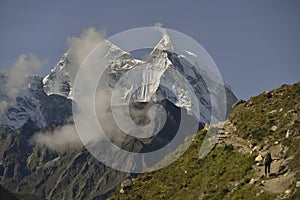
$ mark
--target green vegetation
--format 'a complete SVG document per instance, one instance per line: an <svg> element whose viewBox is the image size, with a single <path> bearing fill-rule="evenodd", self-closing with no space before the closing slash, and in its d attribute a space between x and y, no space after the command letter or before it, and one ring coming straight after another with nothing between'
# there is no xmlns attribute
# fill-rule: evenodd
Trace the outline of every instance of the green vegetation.
<svg viewBox="0 0 300 200"><path fill-rule="evenodd" d="M300 129L300 120L297 114L300 110L300 83L297 83L293 85L284 85L277 89L262 94L252 98L248 101L240 104L235 107L231 112L228 118L236 127L236 134L237 134L245 139L252 139L257 141L255 142L261 142L265 136L273 139L274 141L276 140L285 138L286 131L289 130L292 132ZM273 125L276 130L271 130Z"/></svg>
<svg viewBox="0 0 300 200"><path fill-rule="evenodd" d="M299 137L286 137L287 131L295 135L299 136L300 128L300 82L293 85L284 85L279 88L251 98L248 102L241 103L234 108L229 116L229 120L236 125L236 129L235 133L245 139L249 139L253 140L260 145L264 145L264 139L266 137L272 141L281 141L283 145L290 147L286 156L289 157L294 156L293 160L289 163L289 168L296 173L296 181L300 181L300 149L299 151L300 141ZM295 193L289 199L300 199L300 191L298 188ZM272 126L276 126L277 130L271 130ZM295 187L291 188L295 190Z"/></svg>
<svg viewBox="0 0 300 200"><path fill-rule="evenodd" d="M245 199L254 199L259 190L246 184L250 180L254 158L251 156L237 152L232 146L226 145L215 148L208 156L203 159L198 159L198 154L206 131L200 131L196 136L192 144L186 153L173 163L165 168L154 172L142 174L135 180L131 190L130 190L125 194L116 193L111 199L197 199L201 196L205 199L240 199L242 193ZM269 199L273 197L271 194L263 194L255 199Z"/></svg>
<svg viewBox="0 0 300 200"><path fill-rule="evenodd" d="M288 152L288 156L294 156L294 158L289 164L290 169L296 172L295 179L296 177L296 181L300 181L300 164L299 166L300 160L300 153L299 149L300 145L300 139L299 139L292 141ZM294 193L290 199L291 200L296 200L300 199L300 189L296 190L295 195Z"/></svg>
<svg viewBox="0 0 300 200"><path fill-rule="evenodd" d="M187 151L180 158L170 165L164 168L154 172L141 174L133 182L131 189L126 190L124 194L117 192L109 199L207 199L257 199L264 200L275 199L276 195L263 191L255 184L249 184L254 174L252 167L254 163L254 157L249 154L243 154L237 151L233 146L227 145L218 145L203 159L198 159L198 154L204 137L206 132L203 130L196 134L195 139ZM299 137L300 125L299 113L300 109L300 82L293 85L284 85L277 89L262 94L252 98L246 102L240 103L233 108L228 118L236 128L233 133L258 146L266 146L265 142L269 140L269 145L274 145L274 141L278 141L282 144L289 147L286 157L294 156L294 158L289 164L289 169L296 173L296 181L300 181L300 150L299 152L300 141ZM300 191L293 184L289 187L294 191L289 197L290 200L300 199ZM291 132L291 136L286 137L287 131ZM171 153L166 159L171 156Z"/></svg>

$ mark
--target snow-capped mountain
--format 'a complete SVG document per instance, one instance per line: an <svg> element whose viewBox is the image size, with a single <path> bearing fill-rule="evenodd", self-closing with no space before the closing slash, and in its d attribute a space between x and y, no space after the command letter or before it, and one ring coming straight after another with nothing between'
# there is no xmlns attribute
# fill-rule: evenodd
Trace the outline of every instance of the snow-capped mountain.
<svg viewBox="0 0 300 200"><path fill-rule="evenodd" d="M209 94L205 80L215 81L204 71L200 71L192 64L185 59L185 55L179 55L173 52L174 46L168 35L165 34L145 60L139 60L132 57L130 53L124 51L115 45L106 40L103 42L102 47L106 50L105 58L107 62L106 70L106 74L110 77L107 81L107 85L114 88L116 83L122 76L122 80L117 87L122 88L116 92L119 98L128 100L132 97L135 102L148 102L152 100L158 101L162 97L168 100L177 106L186 109L192 115L204 123L209 123L211 110L217 108L211 108L213 98L209 95L214 95L215 99L219 95L216 91L224 86L217 82L215 86L217 88L213 94ZM74 66L68 60L68 54L66 53L49 75L43 79L44 90L48 94L56 94L72 98L71 91L75 78L79 66ZM227 113L233 103L237 100L235 96L225 83L227 103ZM199 106L194 105L191 96L191 87L199 101ZM171 87L172 91L160 86L161 83L165 83ZM127 81L134 78L138 85L132 86L133 81ZM186 51L187 56L193 56L192 52ZM133 70L134 74L128 71L135 68L139 70ZM182 76L188 81L188 84L184 82ZM146 84L150 82L154 84Z"/></svg>
<svg viewBox="0 0 300 200"><path fill-rule="evenodd" d="M16 98L10 97L4 87L6 84L6 75L2 73L0 78L3 86L0 91L1 96L1 101L7 103L7 107L0 117L1 121L0 125L0 129L7 130L15 130L21 128L24 124L30 120L38 127L41 128L54 125L62 125L67 122L68 118L72 115L72 102L64 97L59 95L48 95L43 91L42 77L38 76L30 76L26 77L23 87L19 89L19 92Z"/></svg>
<svg viewBox="0 0 300 200"><path fill-rule="evenodd" d="M211 95L218 96L217 92L213 94L209 94L205 80L210 78L205 71L199 72L195 66L186 60L184 55L179 55L173 52L174 46L168 35L165 35L159 42L145 60L139 60L132 57L130 53L124 51L115 45L105 39L102 46L106 49L105 58L108 62L108 66L106 66L107 86L114 88L117 82L122 89L118 94L119 98L128 100L132 98L137 102L159 101L163 98L168 100L178 107L186 109L188 113L203 123L209 123L213 104ZM16 129L21 127L29 119L35 122L38 127L45 127L49 125L63 124L67 117L72 115L71 107L72 95L72 89L79 66L70 61L69 56L67 51L62 57L58 63L51 71L48 75L43 78L36 76L28 78L26 84L25 91L16 98L15 103L10 106L6 113L2 116L1 127L5 129ZM233 103L237 100L231 90L226 85L227 109L227 113ZM130 70L135 68L140 70L133 70L135 78L139 76L138 85L132 88L132 82L126 82L126 78L130 78ZM191 96L191 88L199 101L199 106L194 105ZM7 101L7 95L2 93L0 98ZM161 83L167 84L171 90L161 86ZM189 83L183 82L182 75ZM193 53L186 51L188 56ZM130 91L137 87L139 90ZM1 81L5 81L4 74ZM123 82L119 81L122 76ZM143 84L150 82L154 84ZM222 87L222 85L217 86L215 87ZM9 101L14 102L11 98Z"/></svg>
<svg viewBox="0 0 300 200"><path fill-rule="evenodd" d="M0 73L0 129L1 137L0 176L6 181L1 183L14 191L25 193L34 193L46 199L106 199L129 174L116 171L99 162L84 148L72 149L61 153L53 151L32 141L34 134L45 127L44 131L52 131L54 126L61 126L69 122L72 117L72 103L76 101L72 94L76 74L79 66L75 64L67 51L49 74L45 77L35 76L28 76L16 97L12 97L6 89L8 76L4 73ZM187 53L188 55L178 54L173 51L174 45L168 36L164 36L144 61L136 59L129 53L124 51L109 41L104 41L103 46L106 51L105 56L107 63L104 80L101 84L118 92L122 88L118 94L120 99L126 101L133 100L138 103L129 104L130 109L135 109L132 118L138 124L144 125L148 123L147 113L153 102L157 102L165 108L167 115L166 122L161 130L155 136L147 138L136 138L114 130L114 134L108 136L114 144L129 152L152 152L165 146L173 139L179 127L182 113L192 123L199 123L199 128L203 128L204 123L210 123L210 117L213 106L211 95L217 96L217 89L214 94L209 93L205 80L209 78L205 71L198 71L194 63L189 62L185 56L193 56L192 52ZM236 98L230 89L226 86L227 106L227 112L236 99ZM105 122L110 122L110 126L102 126L103 130L111 131L112 126L117 126L111 114ZM192 88L195 92L196 97L199 101L200 106L194 105L190 94ZM127 79L136 81L136 86L130 85ZM159 127L161 121L160 117L155 122L155 126ZM190 134L190 130L184 130L183 135ZM183 82L181 75L188 81ZM108 104L108 109L104 108L110 112Z"/></svg>
<svg viewBox="0 0 300 200"><path fill-rule="evenodd" d="M46 76L43 80L43 84L44 90L47 94L56 94L64 96L72 99L72 94L71 92L78 69L81 66L75 65L70 61L68 56L68 52L63 55L63 56L55 67L51 70L50 74ZM106 49L105 59L109 61L109 66L107 66L109 70L108 72L111 76L113 80L118 80L122 74L130 69L138 63L139 61L135 59L128 53L122 50L118 47L110 42L104 39L102 47Z"/></svg>
<svg viewBox="0 0 300 200"><path fill-rule="evenodd" d="M210 123L211 105L211 98L202 74L192 65L184 59L182 55L178 55L173 52L174 48L173 44L168 35L164 35L163 37L153 50L144 61L141 61L134 67L139 68L132 73L125 74L126 78L119 84L117 89L120 88L116 93L117 94L116 99L127 99L128 102L132 93L135 101L142 102L159 101L163 99L166 99L178 107L186 109L188 113L203 123ZM193 100L199 101L199 105L194 105ZM136 81L136 86L132 87L133 79ZM193 90L197 96L192 99ZM235 101L235 96L230 97Z"/></svg>

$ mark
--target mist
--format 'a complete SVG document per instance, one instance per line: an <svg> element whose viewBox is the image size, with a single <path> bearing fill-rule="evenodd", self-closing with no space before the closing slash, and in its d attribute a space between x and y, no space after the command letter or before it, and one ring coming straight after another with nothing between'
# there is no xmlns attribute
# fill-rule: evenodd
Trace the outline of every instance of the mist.
<svg viewBox="0 0 300 200"><path fill-rule="evenodd" d="M68 65L67 68L72 68L71 72L74 72L71 74L69 74L71 82L72 85L74 81L79 67L80 67L84 60L87 55L104 39L103 34L103 33L99 31L92 27L89 28L85 29L84 29L80 35L79 37L68 37L67 42L68 47L67 54Z"/></svg>
<svg viewBox="0 0 300 200"><path fill-rule="evenodd" d="M24 85L25 80L26 76L30 75L37 74L41 71L42 67L47 63L45 62L47 61L38 59L34 54L28 53L30 54L24 54L20 55L14 63L14 64L10 66L7 72L7 80L5 88L6 90L7 95L11 97L16 97L20 90Z"/></svg>
<svg viewBox="0 0 300 200"><path fill-rule="evenodd" d="M43 145L54 151L64 151L70 148L77 148L82 146L74 125L70 124L62 127L55 128L55 130L53 131L48 131L39 133L34 135L33 140L39 144Z"/></svg>
<svg viewBox="0 0 300 200"><path fill-rule="evenodd" d="M62 70L67 70L72 86L76 77L77 72L83 62L85 58L97 45L103 41L103 33L91 27L83 30L79 37L68 37L67 42L68 48L66 58L68 62L67 63ZM55 128L54 130L41 133L37 133L34 137L34 141L51 149L57 151L57 150L61 151L65 150L69 148L76 148L80 144L80 139L84 141L86 140L93 141L98 135L98 130L92 127L88 126L84 127L85 135L78 136L77 131L74 125L67 124L61 127ZM107 111L107 107L104 108L104 106L108 106L110 101L110 97L107 92L100 89L96 96L101 95L101 101L97 101L96 108L102 110L96 113L102 113L99 117L105 124L110 125L107 112L102 112L103 109ZM87 120L86 123L88 124L89 117L84 116L84 114L80 112L74 114L79 115L82 119ZM90 80L93 79L93 73L91 72L89 76L85 77L86 80ZM87 100L93 98L90 96L85 96ZM89 83L82 87L84 88L89 87ZM76 102L76 98L72 100ZM68 73L71 71L73 73Z"/></svg>
<svg viewBox="0 0 300 200"><path fill-rule="evenodd" d="M25 85L25 81L26 77L32 75L37 74L41 71L42 67L48 62L46 60L42 60L38 58L34 54L30 53L26 53L28 54L22 54L16 59L12 65L11 64L5 72L4 70L3 76L1 80L1 87L0 93L5 96L3 96L0 100L0 117L4 114L9 107L9 106L14 105L16 97L22 92L26 90L27 85Z"/></svg>
<svg viewBox="0 0 300 200"><path fill-rule="evenodd" d="M86 144L100 141L104 135L116 141L122 141L126 135L122 131L115 122L111 109L111 96L113 88L109 87L104 76L104 82L100 83L101 87L98 87L94 94L85 93L91 86L91 82L99 79L97 73L95 74L94 69L89 69L85 74L80 84L80 90L82 93L78 99L74 98L73 101L81 101L82 105L88 106L92 105L91 99L95 98L96 101L94 110L85 110L84 106L79 112L74 113L81 121L80 133L85 133L79 135L74 124L69 124L50 130L36 133L33 137L33 141L38 144L43 145L54 151L63 151L70 148L76 148L82 144ZM70 77L71 85L73 86L76 75L86 56L98 45L103 41L103 33L93 28L88 28L83 30L79 37L68 37L67 42L68 48L66 56L68 62L61 70L71 71L74 74L68 74ZM23 86L24 88L24 79L29 74L37 74L46 63L32 54L22 54L9 69L6 89L11 97L16 97ZM96 64L98 68L106 69L110 61L105 58L107 50L112 47L108 44L104 44L103 48L97 49L97 60L100 56L101 63L89 61ZM122 112L121 106L118 118L124 122L127 132L139 132L143 129L134 129L131 118ZM91 115L94 111L102 130L99 130L99 125L90 125ZM144 119L144 111L132 110L137 119ZM7 102L0 102L0 115L7 107ZM156 124L152 124L151 130L156 128ZM119 55L113 55L117 57L123 54L121 50ZM138 135L138 133L133 134Z"/></svg>
<svg viewBox="0 0 300 200"><path fill-rule="evenodd" d="M115 51L112 58L110 56L106 57L107 52L111 49L111 44L105 43L97 48L96 54L89 57L86 63L82 63L86 57L96 46L100 44L104 37L102 33L93 28L89 28L82 31L80 37L72 37L68 38L68 42L69 48L67 52L67 65L64 67L72 67L71 84L73 88L72 93L72 97L75 102L80 104L79 112L74 113L75 122L79 122L80 126L76 123L77 129L80 139L84 145L96 143L107 137L116 142L121 142L128 138L124 132L138 137L142 133L147 132L150 136L153 132L157 132L164 126L165 118L160 117L164 112L155 113L159 111L151 108L148 116L148 109L140 110L132 108L131 113L136 120L134 122L127 111L130 105L124 105L116 108L117 117L112 113L111 100L113 88L109 86L109 81L112 77L107 77L109 73L104 72L100 80L97 71L106 70L112 59L115 59L122 55L124 51ZM59 128L51 132L46 133L37 137L36 141L53 149L60 146L65 146L73 147L70 144L78 142L71 137L78 138L78 135L72 135L69 131L69 129ZM136 121L143 121L145 125L137 125ZM79 78L74 82L77 73L80 73ZM97 89L95 90L93 83L98 83ZM163 35L165 30L160 28ZM60 134L63 138L58 140ZM97 123L93 120L97 117ZM152 123L148 123L152 119ZM118 120L116 122L115 116ZM93 100L95 97L95 103ZM66 135L69 137L64 137Z"/></svg>

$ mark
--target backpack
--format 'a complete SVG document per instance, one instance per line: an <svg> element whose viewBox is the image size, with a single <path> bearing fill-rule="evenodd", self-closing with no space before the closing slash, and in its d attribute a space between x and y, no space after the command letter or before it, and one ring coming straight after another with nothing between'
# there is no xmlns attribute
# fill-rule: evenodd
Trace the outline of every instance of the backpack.
<svg viewBox="0 0 300 200"><path fill-rule="evenodd" d="M265 164L270 164L272 161L271 155L272 154L268 153L265 155L264 162L265 160Z"/></svg>

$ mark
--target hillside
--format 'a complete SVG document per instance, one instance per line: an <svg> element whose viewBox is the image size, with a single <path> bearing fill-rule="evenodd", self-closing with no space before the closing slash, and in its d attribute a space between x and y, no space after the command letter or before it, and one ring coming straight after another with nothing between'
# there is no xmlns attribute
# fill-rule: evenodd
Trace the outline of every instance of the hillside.
<svg viewBox="0 0 300 200"><path fill-rule="evenodd" d="M110 198L111 200L120 199L300 199L300 151L299 147L300 143L300 82L293 85L284 85L277 89L271 91L267 91L247 101L240 101L235 104L227 120L221 124L212 126L218 128L220 133L220 139L214 149L203 159L199 159L199 151L207 129L202 130L196 134L192 144L186 153L172 164L160 170L154 172L141 174L136 179L128 180L121 185L124 186ZM274 161L271 166L271 173L269 177L264 177L264 167L262 163L261 155L264 155L268 149L270 150Z"/></svg>
<svg viewBox="0 0 300 200"><path fill-rule="evenodd" d="M60 151L54 151L42 145L32 142L32 136L39 128L35 126L33 122L28 122L22 129L12 132L5 133L0 134L1 145L0 150L1 159L0 160L0 183L8 190L22 200L34 199L33 194L38 199L103 199L123 180L127 177L127 174L119 172L105 166L89 154L87 150L80 145L73 148ZM109 178L105 179L103 175L109 175Z"/></svg>

